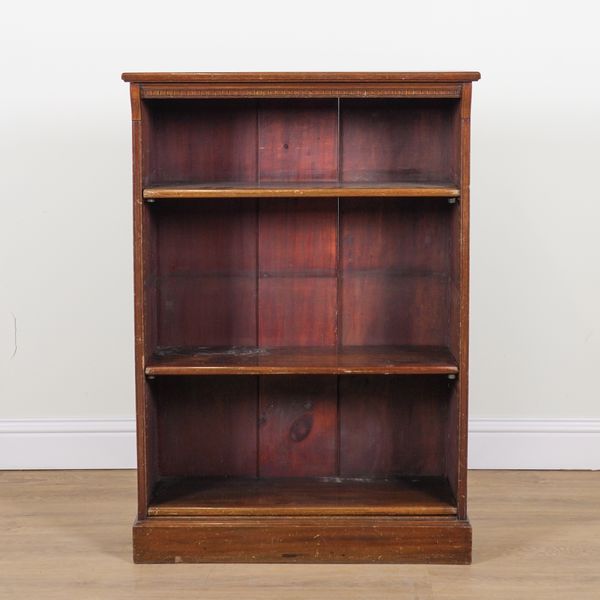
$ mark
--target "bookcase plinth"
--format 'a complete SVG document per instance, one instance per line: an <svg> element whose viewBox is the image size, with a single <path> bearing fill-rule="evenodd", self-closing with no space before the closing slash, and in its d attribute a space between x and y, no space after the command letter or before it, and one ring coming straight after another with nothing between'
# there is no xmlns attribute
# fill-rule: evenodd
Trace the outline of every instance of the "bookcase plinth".
<svg viewBox="0 0 600 600"><path fill-rule="evenodd" d="M240 519L207 518L183 519L151 518L136 522L133 529L134 559L135 563L236 563L251 562L274 563L402 563L471 564L471 527L469 522L452 519L411 519L376 517L346 518L300 517L261 517Z"/></svg>

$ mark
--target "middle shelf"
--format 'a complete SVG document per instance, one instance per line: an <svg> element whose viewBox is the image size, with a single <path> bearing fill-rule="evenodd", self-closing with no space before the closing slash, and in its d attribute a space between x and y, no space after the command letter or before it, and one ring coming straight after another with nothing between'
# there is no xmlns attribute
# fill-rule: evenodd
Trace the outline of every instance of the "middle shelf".
<svg viewBox="0 0 600 600"><path fill-rule="evenodd" d="M197 347L160 349L146 362L145 375L188 375L243 374L247 375L288 374L392 374L396 375L439 374L458 374L457 361L447 348L438 346L354 346L341 348L329 347Z"/></svg>
<svg viewBox="0 0 600 600"><path fill-rule="evenodd" d="M144 300L147 312L146 333L149 340L144 366L146 375L208 375L329 374L451 375L457 373L457 352L461 320L459 292L461 247L453 235L461 218L455 207L438 198L403 198L398 201L382 198L225 198L158 202L145 213L149 240L145 247Z"/></svg>

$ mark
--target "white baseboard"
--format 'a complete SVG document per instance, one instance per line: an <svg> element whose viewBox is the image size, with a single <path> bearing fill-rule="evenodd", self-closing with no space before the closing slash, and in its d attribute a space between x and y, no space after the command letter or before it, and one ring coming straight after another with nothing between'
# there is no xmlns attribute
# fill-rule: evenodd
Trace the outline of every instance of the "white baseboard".
<svg viewBox="0 0 600 600"><path fill-rule="evenodd" d="M469 424L469 468L476 469L600 469L600 419L472 419Z"/></svg>
<svg viewBox="0 0 600 600"><path fill-rule="evenodd" d="M133 419L105 419L90 419L0 420L0 469L124 469L135 468L135 423ZM600 419L559 420L553 419L472 419L470 423L469 454L469 467L475 469L600 469Z"/></svg>
<svg viewBox="0 0 600 600"><path fill-rule="evenodd" d="M98 419L71 419L15 420L0 420L0 469L127 469L136 467L135 419L100 418Z"/></svg>

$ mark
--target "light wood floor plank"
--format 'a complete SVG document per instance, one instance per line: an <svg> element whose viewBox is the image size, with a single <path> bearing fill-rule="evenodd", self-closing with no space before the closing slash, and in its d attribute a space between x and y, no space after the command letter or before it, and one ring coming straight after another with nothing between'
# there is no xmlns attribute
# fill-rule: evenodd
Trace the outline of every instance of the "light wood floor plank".
<svg viewBox="0 0 600 600"><path fill-rule="evenodd" d="M130 471L44 471L40 472L0 472L0 599L159 599L300 599L337 599L502 600L546 598L596 600L600 597L600 472L523 472L478 471L470 473L470 516L474 532L474 563L470 566L371 565L134 565L131 561L131 528L135 507L135 474Z"/></svg>

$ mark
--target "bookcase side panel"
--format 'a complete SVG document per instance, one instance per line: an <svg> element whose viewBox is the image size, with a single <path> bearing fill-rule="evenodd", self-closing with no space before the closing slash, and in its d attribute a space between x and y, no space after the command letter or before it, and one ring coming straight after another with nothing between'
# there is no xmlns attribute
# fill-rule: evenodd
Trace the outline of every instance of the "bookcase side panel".
<svg viewBox="0 0 600 600"><path fill-rule="evenodd" d="M459 365L459 376L455 390L450 401L450 422L446 456L447 463L446 474L457 499L459 519L467 519L468 418L469 322L469 260L470 238L469 232L470 210L470 120L472 83L464 83L462 87L458 133L460 144L460 195L457 208L453 215L451 256L452 260L449 302L450 306L450 320L449 336L447 342Z"/></svg>
<svg viewBox="0 0 600 600"><path fill-rule="evenodd" d="M158 478L158 469L156 445L156 413L152 394L144 373L146 359L152 351L156 342L155 286L154 281L156 258L156 249L153 223L143 203L143 172L148 143L147 128L147 115L139 95L139 86L132 84L130 91L132 104L133 166L133 216L134 238L134 306L135 352L136 422L138 495L138 514L140 519L146 516L150 496Z"/></svg>

